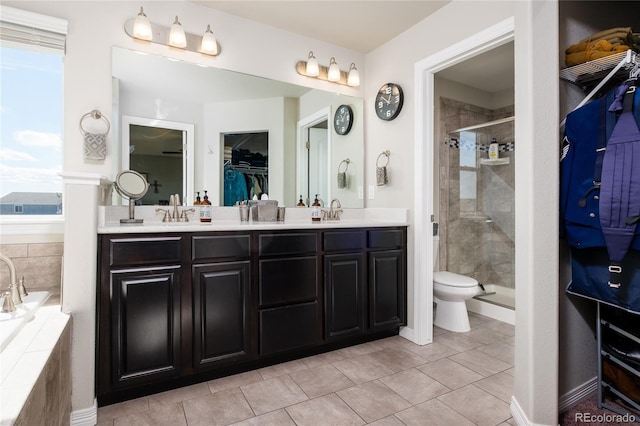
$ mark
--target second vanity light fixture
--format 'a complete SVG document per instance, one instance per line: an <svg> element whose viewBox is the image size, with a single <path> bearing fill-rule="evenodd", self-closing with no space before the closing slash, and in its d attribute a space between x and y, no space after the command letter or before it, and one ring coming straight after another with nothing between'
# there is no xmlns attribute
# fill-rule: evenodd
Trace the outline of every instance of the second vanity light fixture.
<svg viewBox="0 0 640 426"><path fill-rule="evenodd" d="M351 63L349 72L341 71L334 57L331 57L329 66L327 67L319 65L312 51L310 51L307 61L299 61L296 65L296 69L299 74L306 76L349 86L356 87L360 85L359 73L354 63Z"/></svg>
<svg viewBox="0 0 640 426"><path fill-rule="evenodd" d="M177 15L170 28L150 23L141 6L140 11L135 19L130 19L125 24L125 32L130 36L135 39L143 40L159 44L214 56L219 54L219 45L211 29L210 25L208 25L202 37L191 34L185 32Z"/></svg>

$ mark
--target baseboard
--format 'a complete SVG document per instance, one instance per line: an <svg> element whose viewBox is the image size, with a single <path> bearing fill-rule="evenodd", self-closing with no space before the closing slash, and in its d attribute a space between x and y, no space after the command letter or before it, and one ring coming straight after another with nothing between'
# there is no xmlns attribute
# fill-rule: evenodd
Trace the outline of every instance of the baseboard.
<svg viewBox="0 0 640 426"><path fill-rule="evenodd" d="M512 396L510 407L511 414L513 419L517 425L522 426L544 426L546 425L534 423L529 420L516 399Z"/></svg>
<svg viewBox="0 0 640 426"><path fill-rule="evenodd" d="M71 412L70 421L70 426L95 426L97 423L97 401L98 400L94 399L93 406L85 409L77 410Z"/></svg>
<svg viewBox="0 0 640 426"><path fill-rule="evenodd" d="M571 390L559 398L559 412L561 413L565 411L588 397L594 392L597 391L597 377L593 377L593 378L589 380L581 385Z"/></svg>
<svg viewBox="0 0 640 426"><path fill-rule="evenodd" d="M404 338L413 342L415 342L415 334L413 329L408 327L401 327L400 330L399 335Z"/></svg>

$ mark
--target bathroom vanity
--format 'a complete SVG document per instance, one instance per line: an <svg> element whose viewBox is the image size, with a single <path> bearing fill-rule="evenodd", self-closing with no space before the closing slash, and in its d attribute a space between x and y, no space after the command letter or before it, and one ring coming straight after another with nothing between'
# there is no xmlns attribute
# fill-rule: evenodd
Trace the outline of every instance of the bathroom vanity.
<svg viewBox="0 0 640 426"><path fill-rule="evenodd" d="M149 227L147 232L128 232L122 228L102 228L98 237L97 356L96 363L98 404L103 405L363 342L398 333L399 327L406 324L407 227L395 225L348 224L338 222L310 225L252 223L242 226Z"/></svg>

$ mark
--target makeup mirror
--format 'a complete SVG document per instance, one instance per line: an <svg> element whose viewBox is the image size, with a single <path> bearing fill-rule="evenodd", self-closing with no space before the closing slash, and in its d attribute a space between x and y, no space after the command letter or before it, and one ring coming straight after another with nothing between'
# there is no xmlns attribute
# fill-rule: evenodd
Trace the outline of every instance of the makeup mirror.
<svg viewBox="0 0 640 426"><path fill-rule="evenodd" d="M113 182L115 190L123 197L129 199L129 219L120 219L120 223L131 224L136 224L143 223L143 219L135 219L135 201L140 199L147 193L149 186L148 182L142 174L132 170L123 170L117 174L115 181Z"/></svg>

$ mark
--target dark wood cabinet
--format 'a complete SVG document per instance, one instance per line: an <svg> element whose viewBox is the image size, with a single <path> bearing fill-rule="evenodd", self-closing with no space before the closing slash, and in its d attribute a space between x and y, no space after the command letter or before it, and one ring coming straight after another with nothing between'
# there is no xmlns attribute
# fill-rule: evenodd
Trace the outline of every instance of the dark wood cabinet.
<svg viewBox="0 0 640 426"><path fill-rule="evenodd" d="M146 269L115 271L111 272L112 294L111 338L113 343L111 352L112 366L112 384L114 388L125 388L138 384L178 376L181 370L180 346L181 342L180 323L180 266L158 269Z"/></svg>
<svg viewBox="0 0 640 426"><path fill-rule="evenodd" d="M369 309L369 328L374 331L402 325L406 325L406 268L406 229L386 228L384 229L374 229L368 231L368 271Z"/></svg>
<svg viewBox="0 0 640 426"><path fill-rule="evenodd" d="M328 339L344 337L362 334L365 330L365 303L366 299L364 282L364 253L352 253L350 254L343 254L325 255L324 260L325 321L325 337Z"/></svg>
<svg viewBox="0 0 640 426"><path fill-rule="evenodd" d="M384 329L405 324L406 318L406 285L404 252L399 249L376 252L370 252L368 261L369 269L369 325L372 330Z"/></svg>
<svg viewBox="0 0 640 426"><path fill-rule="evenodd" d="M193 265L193 309L194 331L193 335L194 365L196 369L208 368L223 363L237 362L248 357L252 354L250 338L251 327L250 320L250 261L246 261Z"/></svg>
<svg viewBox="0 0 640 426"><path fill-rule="evenodd" d="M169 232L162 234L99 234L98 254L99 258L97 309L96 375L98 403L103 405L284 361L397 333L399 326L406 324L406 227L385 228L292 229L212 232Z"/></svg>

